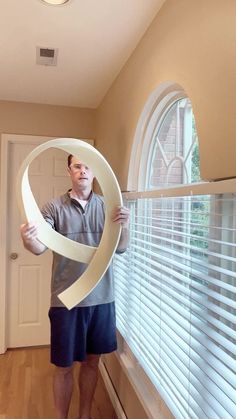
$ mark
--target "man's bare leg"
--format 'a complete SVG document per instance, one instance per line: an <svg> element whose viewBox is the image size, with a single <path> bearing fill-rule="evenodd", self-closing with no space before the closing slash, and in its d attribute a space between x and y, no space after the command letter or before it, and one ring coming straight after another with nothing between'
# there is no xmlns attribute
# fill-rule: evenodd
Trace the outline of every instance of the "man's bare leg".
<svg viewBox="0 0 236 419"><path fill-rule="evenodd" d="M80 398L79 419L90 419L91 410L93 398L95 391L97 383L98 377L98 366L100 355L96 355L88 354L86 361L82 362L80 368L79 380Z"/></svg>
<svg viewBox="0 0 236 419"><path fill-rule="evenodd" d="M73 367L64 368L60 367L56 367L54 375L53 387L54 393L54 398L58 419L67 419L69 410L73 387Z"/></svg>

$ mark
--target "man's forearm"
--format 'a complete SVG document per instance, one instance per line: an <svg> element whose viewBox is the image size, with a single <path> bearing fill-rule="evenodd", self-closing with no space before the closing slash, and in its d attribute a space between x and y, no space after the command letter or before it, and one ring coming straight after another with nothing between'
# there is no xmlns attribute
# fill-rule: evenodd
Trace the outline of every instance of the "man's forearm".
<svg viewBox="0 0 236 419"><path fill-rule="evenodd" d="M122 226L121 234L117 249L119 251L125 251L127 249L129 242L129 230L128 226L124 225L126 226Z"/></svg>
<svg viewBox="0 0 236 419"><path fill-rule="evenodd" d="M24 247L33 254L38 255L42 254L47 248L46 246L37 239L33 239L31 240L23 240Z"/></svg>

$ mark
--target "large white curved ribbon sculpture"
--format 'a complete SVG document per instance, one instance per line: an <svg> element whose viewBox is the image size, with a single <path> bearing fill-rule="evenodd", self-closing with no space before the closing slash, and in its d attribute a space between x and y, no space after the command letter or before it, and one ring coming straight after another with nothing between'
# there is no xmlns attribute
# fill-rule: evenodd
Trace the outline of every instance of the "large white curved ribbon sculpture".
<svg viewBox="0 0 236 419"><path fill-rule="evenodd" d="M38 237L40 241L52 250L64 256L73 260L88 263L86 271L68 288L60 294L58 296L65 306L70 310L88 295L101 279L109 265L118 243L120 235L121 229L119 224L112 222L112 213L116 207L122 205L122 198L119 186L115 176L111 168L103 156L92 146L80 140L68 138L62 138L49 141L35 148L27 157L21 165L17 178L17 199L22 216L29 221L36 221L38 225ZM45 221L38 207L31 190L28 175L28 167L33 160L41 153L50 148L58 148L79 158L84 163L91 168L100 185L105 201L105 221L103 234L98 248L83 245L67 238L52 229L50 225Z"/></svg>

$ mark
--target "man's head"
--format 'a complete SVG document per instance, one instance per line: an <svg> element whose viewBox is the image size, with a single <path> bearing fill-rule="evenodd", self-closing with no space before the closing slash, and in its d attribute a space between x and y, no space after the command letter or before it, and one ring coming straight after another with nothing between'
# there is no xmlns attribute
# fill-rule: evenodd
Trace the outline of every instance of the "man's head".
<svg viewBox="0 0 236 419"><path fill-rule="evenodd" d="M92 188L92 184L94 177L92 170L89 168L82 162L76 157L72 155L68 155L68 171L70 175L72 183L72 187L75 192L90 192Z"/></svg>

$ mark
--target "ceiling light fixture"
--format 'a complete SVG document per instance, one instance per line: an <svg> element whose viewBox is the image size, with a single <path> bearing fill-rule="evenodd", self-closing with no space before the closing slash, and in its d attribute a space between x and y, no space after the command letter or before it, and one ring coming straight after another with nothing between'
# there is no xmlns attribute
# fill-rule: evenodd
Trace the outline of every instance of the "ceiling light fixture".
<svg viewBox="0 0 236 419"><path fill-rule="evenodd" d="M70 0L42 0L43 2L51 5L61 5L66 3Z"/></svg>

